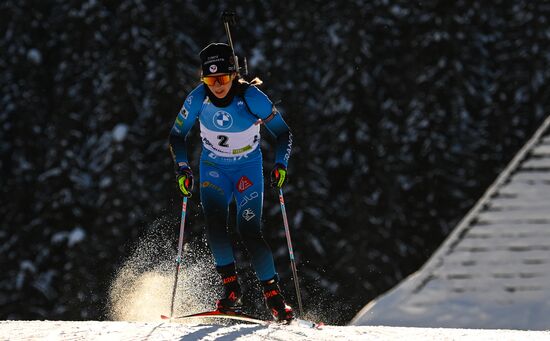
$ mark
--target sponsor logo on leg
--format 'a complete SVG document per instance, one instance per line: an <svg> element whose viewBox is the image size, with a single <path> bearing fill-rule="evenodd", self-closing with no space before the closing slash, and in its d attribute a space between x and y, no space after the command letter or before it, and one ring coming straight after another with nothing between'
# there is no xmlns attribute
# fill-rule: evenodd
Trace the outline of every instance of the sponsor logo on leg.
<svg viewBox="0 0 550 341"><path fill-rule="evenodd" d="M239 203L239 208L243 207L245 205L249 202L259 197L259 193L257 192L252 192L247 196L243 196L243 198Z"/></svg>
<svg viewBox="0 0 550 341"><path fill-rule="evenodd" d="M224 193L223 189L216 185L208 181L205 181L201 183L201 186L205 188L210 188L216 191L220 194L223 195Z"/></svg>
<svg viewBox="0 0 550 341"><path fill-rule="evenodd" d="M249 221L255 217L255 214L252 209L248 208L243 211L242 217L247 221Z"/></svg>
<svg viewBox="0 0 550 341"><path fill-rule="evenodd" d="M246 189L250 188L253 184L251 180L245 176L242 176L239 180L237 184L237 190L241 193L245 191Z"/></svg>

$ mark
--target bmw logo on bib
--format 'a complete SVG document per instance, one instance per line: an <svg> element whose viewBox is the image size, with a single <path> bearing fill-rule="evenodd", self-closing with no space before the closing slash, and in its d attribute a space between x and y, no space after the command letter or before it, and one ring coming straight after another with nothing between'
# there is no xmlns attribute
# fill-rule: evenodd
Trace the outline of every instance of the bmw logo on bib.
<svg viewBox="0 0 550 341"><path fill-rule="evenodd" d="M232 116L228 113L224 111L218 111L214 114L213 118L213 122L216 127L223 130L229 129L232 126L233 122Z"/></svg>

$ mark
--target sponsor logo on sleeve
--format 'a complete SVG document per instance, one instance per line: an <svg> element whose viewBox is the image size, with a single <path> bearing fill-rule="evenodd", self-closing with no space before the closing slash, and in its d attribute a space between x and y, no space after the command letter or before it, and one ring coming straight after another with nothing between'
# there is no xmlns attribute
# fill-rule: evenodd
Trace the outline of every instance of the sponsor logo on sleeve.
<svg viewBox="0 0 550 341"><path fill-rule="evenodd" d="M188 115L188 112L186 108L184 107L182 107L180 111L181 116L185 119L187 119Z"/></svg>
<svg viewBox="0 0 550 341"><path fill-rule="evenodd" d="M289 137L289 141L287 147L286 152L283 158L287 163L289 160L293 142L292 138L293 138L292 134L290 132Z"/></svg>

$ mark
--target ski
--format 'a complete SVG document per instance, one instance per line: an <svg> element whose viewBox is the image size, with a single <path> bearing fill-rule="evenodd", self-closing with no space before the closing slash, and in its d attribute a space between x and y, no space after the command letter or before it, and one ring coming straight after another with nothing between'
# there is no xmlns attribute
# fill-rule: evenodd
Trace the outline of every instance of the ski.
<svg viewBox="0 0 550 341"><path fill-rule="evenodd" d="M194 318L217 318L237 320L247 322L254 323L262 325L267 325L275 322L273 321L263 320L263 319L242 313L224 313L217 310L212 311L206 311L193 314L178 316L170 318L170 317L165 315L161 315L161 319L171 319L178 320Z"/></svg>
<svg viewBox="0 0 550 341"><path fill-rule="evenodd" d="M314 322L297 318L295 318L291 321L290 321L289 325L302 327L316 329L320 329L324 326L324 322Z"/></svg>
<svg viewBox="0 0 550 341"><path fill-rule="evenodd" d="M214 319L218 318L235 320L263 325L265 326L270 325L287 325L303 327L315 329L321 328L324 324L296 318L288 323L262 319L260 318L243 313L224 313L217 310L212 311L207 311L186 315L176 316L171 318L165 315L161 315L161 319L168 320L179 320L197 318L210 318Z"/></svg>

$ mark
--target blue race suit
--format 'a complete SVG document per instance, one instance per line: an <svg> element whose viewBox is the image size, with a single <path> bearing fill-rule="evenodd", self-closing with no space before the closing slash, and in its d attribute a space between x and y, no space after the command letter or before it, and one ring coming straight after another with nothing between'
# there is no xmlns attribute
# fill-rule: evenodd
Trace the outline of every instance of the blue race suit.
<svg viewBox="0 0 550 341"><path fill-rule="evenodd" d="M207 238L217 266L220 267L234 263L233 249L227 229L227 218L229 204L234 197L237 208L237 229L251 257L251 261L258 277L262 281L274 278L276 274L272 253L261 232L261 221L263 206L263 191L264 187L260 141L260 125L264 124L267 129L277 140L275 162L287 166L292 144L292 136L288 126L267 96L255 86L248 86L242 95L235 95L227 106L221 107L215 106L206 94L205 85L201 84L188 95L171 130L169 142L176 166L187 165L186 137L198 117L200 124L200 132L202 143L202 151L200 161L200 194L207 225Z"/></svg>

